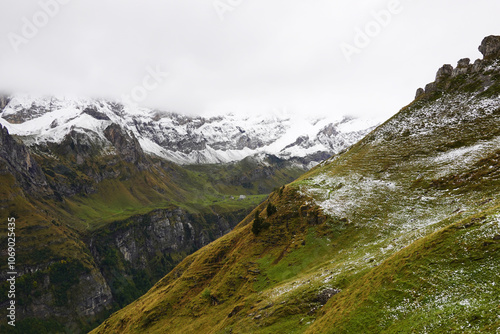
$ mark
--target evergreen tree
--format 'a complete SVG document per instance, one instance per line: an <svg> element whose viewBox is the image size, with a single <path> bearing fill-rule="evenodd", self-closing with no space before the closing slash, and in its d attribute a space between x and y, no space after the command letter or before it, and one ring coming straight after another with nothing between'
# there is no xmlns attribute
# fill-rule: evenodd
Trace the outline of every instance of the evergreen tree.
<svg viewBox="0 0 500 334"><path fill-rule="evenodd" d="M253 224L252 225L252 231L256 236L262 231L270 227L270 224L266 222L265 221L264 219L260 217L258 212L256 212Z"/></svg>
<svg viewBox="0 0 500 334"><path fill-rule="evenodd" d="M273 205L270 201L267 206L266 212L267 210L267 216L269 217L276 213L277 211L277 209L275 205Z"/></svg>
<svg viewBox="0 0 500 334"><path fill-rule="evenodd" d="M253 235L258 235L262 229L263 221L260 217L258 212L256 212L255 215L254 221L252 227L252 232L255 234Z"/></svg>

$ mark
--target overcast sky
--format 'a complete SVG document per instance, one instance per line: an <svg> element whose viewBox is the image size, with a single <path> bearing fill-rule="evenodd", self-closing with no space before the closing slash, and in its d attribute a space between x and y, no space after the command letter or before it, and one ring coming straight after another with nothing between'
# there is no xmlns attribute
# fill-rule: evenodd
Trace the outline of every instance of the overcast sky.
<svg viewBox="0 0 500 334"><path fill-rule="evenodd" d="M484 36L500 33L500 1L494 0L382 0L134 0L68 0L10 1L2 0L0 6L0 91L110 98L120 100L126 96L144 106L190 114L251 113L265 113L283 109L307 115L360 115L368 117L387 118L414 99L416 89L434 80L437 69L444 63L455 65L460 58L469 57L473 61L481 56L477 49ZM362 36L359 31L369 32L369 36Z"/></svg>

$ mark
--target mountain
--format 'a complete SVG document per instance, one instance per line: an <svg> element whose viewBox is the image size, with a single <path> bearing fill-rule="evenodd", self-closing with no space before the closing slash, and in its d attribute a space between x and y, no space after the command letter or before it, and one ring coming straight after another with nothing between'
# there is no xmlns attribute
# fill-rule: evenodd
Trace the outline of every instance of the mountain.
<svg viewBox="0 0 500 334"><path fill-rule="evenodd" d="M355 142L370 130L371 123L347 118L337 121L309 120L308 127L287 115L276 117L191 117L145 109L125 107L110 101L20 96L0 97L0 221L16 218L17 294L16 330L21 333L85 332L96 326L112 312L132 302L143 294L188 255L231 231L246 215L275 189L297 178L314 164ZM1 315L5 316L8 303L7 259L0 264ZM0 232L7 236L7 225L3 225Z"/></svg>
<svg viewBox="0 0 500 334"><path fill-rule="evenodd" d="M471 65L469 60L461 60L456 68L446 65L437 72L436 81L419 90L415 100L348 150L325 161L295 181L275 191L231 232L187 257L146 294L130 305L115 313L91 333L496 333L500 327L498 308L500 304L500 195L498 191L500 182L500 36L490 36L484 39L479 49L485 57Z"/></svg>
<svg viewBox="0 0 500 334"><path fill-rule="evenodd" d="M82 100L66 98L32 97L19 95L10 98L0 114L0 122L13 134L22 137L25 144L32 146L49 143L60 143L66 135L72 131L93 136L92 140L103 145L107 142L103 131L111 124L116 124L126 131L131 131L137 139L141 147L147 153L180 164L211 164L236 162L250 156L273 155L281 159L293 161L308 168L355 143L377 125L374 121L349 118L334 120L323 118L302 119L293 116L285 111L269 115L240 116L230 115L216 116L208 118L182 115L170 112L164 112L101 100Z"/></svg>

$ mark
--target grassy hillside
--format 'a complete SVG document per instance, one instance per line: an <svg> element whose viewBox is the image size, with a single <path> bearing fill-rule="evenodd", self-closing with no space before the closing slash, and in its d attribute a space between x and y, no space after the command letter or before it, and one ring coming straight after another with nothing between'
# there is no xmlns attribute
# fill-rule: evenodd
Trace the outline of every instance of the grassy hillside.
<svg viewBox="0 0 500 334"><path fill-rule="evenodd" d="M253 207L262 201L271 190L259 191L253 188L253 184L262 181L262 175L253 181L251 189L247 189L235 182L231 191L220 186L226 180L212 176L229 174L233 166L221 165L213 166L210 170L195 172L167 162L156 160L146 169L138 171L134 164L123 161L116 163L115 158L98 157L83 164L77 164L73 161L59 158L53 159L43 156L37 156L50 183L58 186L62 184L69 189L78 189L73 196L62 196L57 191L54 200L44 201L55 212L61 215L68 224L78 230L91 231L102 227L111 222L125 219L133 215L144 214L158 208L163 208L175 205L193 212L210 212L214 207L222 213ZM301 174L293 169L285 168L284 171L277 169L266 182L273 188L289 181ZM238 169L253 170L256 166L243 166ZM281 175L288 172L293 175ZM241 194L246 198L240 199Z"/></svg>
<svg viewBox="0 0 500 334"><path fill-rule="evenodd" d="M189 256L144 296L113 315L92 333L427 333L496 333L499 327L498 309L500 305L499 289L500 205L500 102L497 89L500 66L495 60L483 64L486 70L448 78L436 84L437 88L423 95L348 151L330 159L287 186L274 192L266 203L259 206L231 233ZM264 221L264 229L257 235L252 234L252 225L257 221ZM267 209L268 203L277 208L277 213Z"/></svg>
<svg viewBox="0 0 500 334"><path fill-rule="evenodd" d="M139 154L138 161L129 161L118 154L102 154L94 149L89 150L78 142L66 145L32 148L29 158L38 163L47 182L47 186L26 190L8 169L8 161L0 161L0 219L3 223L0 229L6 244L7 218L16 217L16 249L19 292L17 333L54 333L66 330L76 333L94 328L110 310L125 306L145 292L188 254L226 232L264 200L272 189L290 181L299 175L299 170L288 166L267 167L256 163L212 166L206 170L192 170L155 158ZM122 236L145 227L147 220L159 210L168 211L182 210L183 224L192 224L193 230L180 233L181 238L193 238L192 245L185 241L182 249L171 248L162 252L148 249L149 253L141 253L141 264L125 259L119 244ZM265 174L258 174L244 186L235 178L238 172L249 173L260 168ZM143 251L149 237L144 235L138 240L128 240L126 246L137 243ZM105 302L90 311L86 310L87 305L95 305L87 300L96 297ZM68 272L69 282L59 281L54 274ZM222 175L233 178L233 183L225 187ZM3 279L0 290L6 292L9 284ZM1 272L6 273L7 260L0 264ZM79 160L74 153L88 154L84 160ZM2 293L1 306L8 302L6 293ZM224 228L217 226L222 220ZM196 230L196 239L191 235Z"/></svg>

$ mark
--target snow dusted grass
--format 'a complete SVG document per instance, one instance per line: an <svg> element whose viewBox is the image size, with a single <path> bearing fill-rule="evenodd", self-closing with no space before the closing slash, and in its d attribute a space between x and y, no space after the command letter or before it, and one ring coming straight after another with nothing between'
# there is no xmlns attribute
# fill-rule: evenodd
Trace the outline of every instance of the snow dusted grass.
<svg viewBox="0 0 500 334"><path fill-rule="evenodd" d="M471 209L470 213L457 213L450 218L432 224L426 223L409 231L405 228L384 230L366 227L356 237L355 226L343 226L343 238L349 239L349 243L328 238L320 239L311 247L329 247L329 260L262 293L263 305L270 303L278 304L300 299L312 291L320 291L326 288L339 288L347 291L343 298L353 297L350 285L353 281L362 281L364 277L377 276L376 272L386 270L392 275L396 273L395 287L385 287L391 280L387 277L378 283L370 282L368 285L382 295L375 297L376 307L366 306L367 309L359 313L376 311L380 318L376 321L370 320L370 325L375 324L377 329L372 332L403 333L410 332L409 322L418 327L417 333L428 333L441 332L451 324L456 325L452 332L461 333L477 333L495 324L495 317L491 314L500 304L499 289L500 279L497 274L500 263L499 258L494 261L482 257L484 241L493 240L500 232L500 214L495 214L485 219L481 214L481 209ZM347 327L346 333L358 333L368 327L354 327L351 322ZM430 254L406 261L407 256L420 252L417 247ZM400 272L398 262L404 262L410 269ZM490 257L494 255L492 250L486 250ZM445 227L445 232L432 233ZM383 285L380 291L376 290L379 283ZM433 247L429 253L427 247Z"/></svg>
<svg viewBox="0 0 500 334"><path fill-rule="evenodd" d="M473 122L477 120L494 114L498 111L499 105L498 97L482 98L478 98L473 94L447 94L432 103L417 101L408 108L408 110L400 113L386 123L376 136L375 141L380 144L396 135L410 136L418 140L419 136L432 134L441 129L446 129L450 132L460 127L464 123Z"/></svg>
<svg viewBox="0 0 500 334"><path fill-rule="evenodd" d="M451 174L456 173L476 163L484 157L495 152L500 146L500 137L497 137L492 140L486 141L481 141L478 143L470 146L454 149L444 153L439 154L423 161L422 164L427 165L436 165L435 169L430 176L436 179L438 178L447 176Z"/></svg>
<svg viewBox="0 0 500 334"><path fill-rule="evenodd" d="M374 135L368 137L342 155L329 159L329 164L322 164L295 184L303 195L307 197L333 219L332 228L342 229L341 235L349 240L348 246L340 242L329 263L324 263L316 272L302 278L298 287L329 285L347 289L332 300L331 311L321 323L312 326L311 333L356 333L367 332L402 333L428 333L441 332L472 333L483 332L500 333L500 319L496 316L500 302L498 271L500 267L499 256L492 261L493 252L498 251L498 242L491 240L500 235L498 214L483 218L482 211L498 202L498 180L495 174L484 174L475 180L476 188L449 188L432 185L439 178L465 174L483 168L495 170L496 165L484 166L476 164L488 164L487 158L494 155L500 146L498 131L498 112L500 104L497 98L476 99L473 95L447 95L427 105L413 105L379 128ZM430 239L437 244L446 243L447 253L440 252L440 247L432 245L437 254L429 255L435 261L430 263L417 256L415 265L401 257ZM472 227L461 228L452 239L436 240L436 232L460 222L473 222ZM376 273L386 270L399 278L395 281L387 276L381 281L368 283ZM279 297L297 288L291 281L275 289ZM364 277L369 287L345 285L345 280L360 281ZM410 272L394 264L399 262L414 269ZM346 325L327 330L327 325L332 323ZM359 300L358 293L369 298Z"/></svg>
<svg viewBox="0 0 500 334"><path fill-rule="evenodd" d="M382 196L386 195L390 192L394 192L398 189L395 183L382 180L378 180L370 178L365 178L362 176L354 173L353 175L341 177L331 177L326 174L319 175L312 179L305 191L308 195L312 195L315 200L315 204L319 205L325 212L331 215L343 217L349 216L353 217L356 211L362 210L368 201L374 202Z"/></svg>
<svg viewBox="0 0 500 334"><path fill-rule="evenodd" d="M453 236L453 240L445 239L443 243L450 241L454 241L455 246L449 257L438 258L435 253L430 255L425 267L416 266L412 274L425 282L422 289L406 288L401 290L412 298L404 298L395 304L386 302L384 306L386 315L384 327L390 323L418 317L423 317L418 320L421 333L430 333L450 327L450 319L453 319L453 331L460 333L478 333L499 324L500 317L495 317L500 303L498 269L500 265L500 258L493 253L498 250L498 242L495 249L490 247L495 243L488 244L496 236L500 236L500 229L498 215L487 218L482 222L468 227L461 227ZM496 327L496 333L500 332L500 328Z"/></svg>
<svg viewBox="0 0 500 334"><path fill-rule="evenodd" d="M415 242L356 279L354 284L348 287L328 304L326 315L318 320L308 333L442 333L500 333L500 320L498 309L500 302L500 277L497 272L500 267L500 258L498 254L500 247L500 218L498 206L452 224Z"/></svg>

